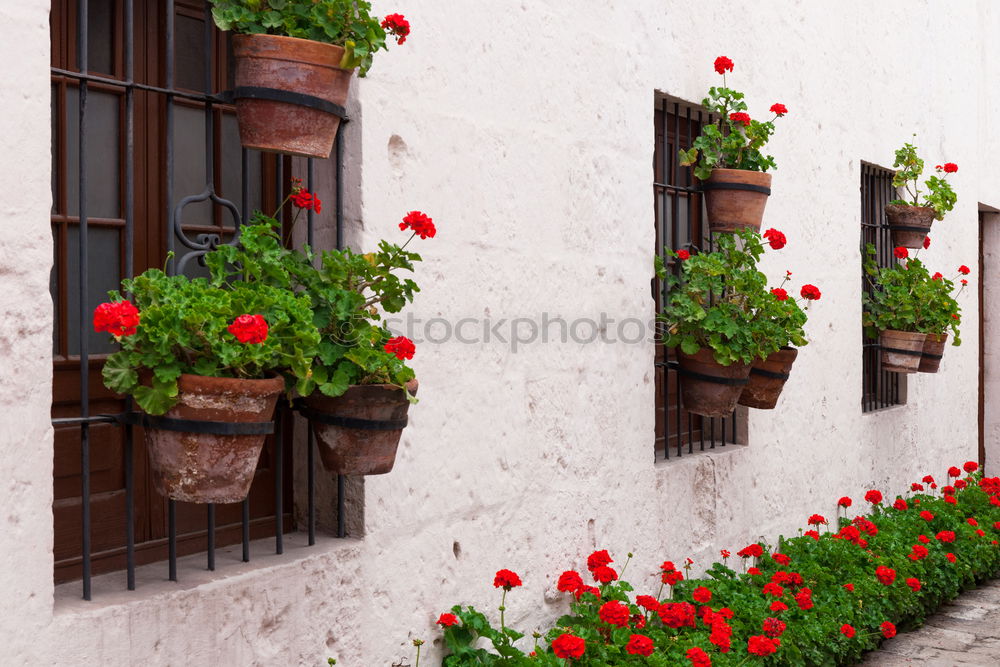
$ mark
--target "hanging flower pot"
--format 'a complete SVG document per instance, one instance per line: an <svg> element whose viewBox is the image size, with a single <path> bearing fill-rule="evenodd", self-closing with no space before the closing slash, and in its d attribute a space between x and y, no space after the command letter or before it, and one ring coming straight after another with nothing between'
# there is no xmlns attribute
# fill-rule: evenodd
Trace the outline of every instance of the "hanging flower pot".
<svg viewBox="0 0 1000 667"><path fill-rule="evenodd" d="M278 397L284 389L283 378L257 379L218 378L184 374L179 377L177 403L162 417L142 415L154 486L159 493L173 500L196 503L235 503L245 499L252 483L266 434L273 430L272 419Z"/></svg>
<svg viewBox="0 0 1000 667"><path fill-rule="evenodd" d="M880 343L882 354L882 370L899 373L916 373L920 365L926 334L921 333L890 330L880 332Z"/></svg>
<svg viewBox="0 0 1000 667"><path fill-rule="evenodd" d="M235 60L235 82L234 95L241 142L247 148L307 157L329 158L346 103L353 70L338 67L344 55L343 47L332 44L278 35L258 34L238 34L233 36L233 49Z"/></svg>
<svg viewBox="0 0 1000 667"><path fill-rule="evenodd" d="M697 354L689 355L678 350L677 355L678 360L682 402L686 411L708 417L729 417L735 407L743 389L747 384L751 366L743 363L734 363L728 366L724 366L715 361L713 351L708 348L702 348Z"/></svg>
<svg viewBox="0 0 1000 667"><path fill-rule="evenodd" d="M401 434L406 425L409 403L403 390L393 385L380 384L376 385L352 385L343 395L332 398L315 393L304 399L302 414L308 418L317 442L321 459L327 471L337 474L368 475L384 474L392 471ZM413 380L406 386L410 394L416 394L418 381Z"/></svg>
<svg viewBox="0 0 1000 667"><path fill-rule="evenodd" d="M778 399L788 378L792 365L798 355L798 350L791 347L784 347L769 355L766 359L756 361L752 366L748 379L748 383L743 389L739 399L739 404L758 409L773 409L776 405Z"/></svg>
<svg viewBox="0 0 1000 667"><path fill-rule="evenodd" d="M948 334L927 334L923 347L919 365L918 371L924 373L937 373L939 369L940 364L948 337Z"/></svg>
<svg viewBox="0 0 1000 667"><path fill-rule="evenodd" d="M710 232L732 232L746 227L758 232L761 226L765 207L770 194L772 177L769 173L739 169L713 169L709 178L701 183L701 188L704 193Z"/></svg>
<svg viewBox="0 0 1000 667"><path fill-rule="evenodd" d="M884 209L892 237L893 245L914 249L923 247L925 237L929 235L932 223L936 216L935 208L928 206L915 206L895 204L887 204Z"/></svg>

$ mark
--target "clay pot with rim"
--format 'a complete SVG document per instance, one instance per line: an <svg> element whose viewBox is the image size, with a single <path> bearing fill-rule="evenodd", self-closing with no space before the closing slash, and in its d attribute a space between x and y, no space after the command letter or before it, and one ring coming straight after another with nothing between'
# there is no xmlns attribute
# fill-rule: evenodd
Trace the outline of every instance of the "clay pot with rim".
<svg viewBox="0 0 1000 667"><path fill-rule="evenodd" d="M948 337L948 334L927 334L922 350L918 371L922 373L937 373L939 368Z"/></svg>
<svg viewBox="0 0 1000 667"><path fill-rule="evenodd" d="M144 430L154 486L159 493L173 500L196 503L236 503L245 499L252 483L266 435L224 435L167 430L147 425ZM267 422L272 420L278 398L284 389L284 380L280 377L261 379L222 378L183 374L178 380L178 403L163 416L170 418L199 421L232 422Z"/></svg>
<svg viewBox="0 0 1000 667"><path fill-rule="evenodd" d="M920 365L925 341L927 335L922 333L891 330L885 330L880 333L880 344L882 355L882 370L899 373L917 373Z"/></svg>
<svg viewBox="0 0 1000 667"><path fill-rule="evenodd" d="M791 347L784 347L771 354L765 359L756 361L752 365L748 379L748 383L743 389L738 402L742 405L758 409L773 409L776 405L778 399L788 378L792 365L798 355L798 350Z"/></svg>
<svg viewBox="0 0 1000 667"><path fill-rule="evenodd" d="M735 408L741 394L748 381L751 365L742 363L734 363L728 366L724 366L715 361L711 348L702 348L697 354L689 355L677 350L681 395L684 409L692 413L708 417L728 417Z"/></svg>
<svg viewBox="0 0 1000 667"><path fill-rule="evenodd" d="M377 384L373 385L351 385L343 395L330 398L317 392L303 400L305 411L316 439L321 459L325 468L334 474L375 475L389 473L393 468L401 433L406 424L409 403L403 390L394 385ZM414 379L406 386L410 394L416 394L418 383ZM323 419L330 417L344 421L339 424L324 423Z"/></svg>
<svg viewBox="0 0 1000 667"><path fill-rule="evenodd" d="M922 248L925 238L930 232L932 223L936 217L936 210L932 207L924 207L894 204L887 204L884 209L894 245L914 249Z"/></svg>
<svg viewBox="0 0 1000 667"><path fill-rule="evenodd" d="M345 108L353 70L338 67L345 52L341 46L285 36L261 34L239 34L233 36L233 50L235 61L235 103L241 143L247 148L306 157L329 158L341 119L338 115L325 110L287 101L268 99L275 90L315 98Z"/></svg>
<svg viewBox="0 0 1000 667"><path fill-rule="evenodd" d="M705 199L710 232L734 232L748 227L756 231L760 229L766 203L769 196L772 177L769 173L737 169L713 169L709 178L701 183Z"/></svg>

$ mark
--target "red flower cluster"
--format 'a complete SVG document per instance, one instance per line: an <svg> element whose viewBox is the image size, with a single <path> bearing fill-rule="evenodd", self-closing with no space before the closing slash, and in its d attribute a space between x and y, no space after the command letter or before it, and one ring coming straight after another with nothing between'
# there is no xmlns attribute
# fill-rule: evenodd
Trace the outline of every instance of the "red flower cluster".
<svg viewBox="0 0 1000 667"><path fill-rule="evenodd" d="M906 579L905 582L908 587L910 587L913 592L918 592L921 588L921 584L919 580L915 578L911 577Z"/></svg>
<svg viewBox="0 0 1000 667"><path fill-rule="evenodd" d="M881 629L882 633L885 638L893 638L896 634L896 628L894 624L888 621L881 623Z"/></svg>
<svg viewBox="0 0 1000 667"><path fill-rule="evenodd" d="M917 561L925 558L929 555L929 550L921 544L916 544L912 546L912 553L907 556L912 560Z"/></svg>
<svg viewBox="0 0 1000 667"><path fill-rule="evenodd" d="M925 236L925 238L923 242L923 247L924 249L928 249L931 243L929 236Z"/></svg>
<svg viewBox="0 0 1000 667"><path fill-rule="evenodd" d="M748 113L742 112L734 112L729 115L730 121L734 123L741 123L745 126L749 126L751 123L751 119Z"/></svg>
<svg viewBox="0 0 1000 667"><path fill-rule="evenodd" d="M712 598L712 594L710 590L702 586L700 586L695 588L692 594L693 599L697 602L704 604L708 603Z"/></svg>
<svg viewBox="0 0 1000 667"><path fill-rule="evenodd" d="M759 558L763 553L763 549L761 545L757 543L755 543L745 547L736 553L742 558L754 557Z"/></svg>
<svg viewBox="0 0 1000 667"><path fill-rule="evenodd" d="M671 561L666 561L660 566L661 570L661 580L664 584L672 586L684 578L681 572L677 570Z"/></svg>
<svg viewBox="0 0 1000 667"><path fill-rule="evenodd" d="M761 635L751 636L748 640L748 646L747 650L751 654L759 656L765 656L770 655L776 652L780 645L780 640L771 638Z"/></svg>
<svg viewBox="0 0 1000 667"><path fill-rule="evenodd" d="M772 288L770 291L771 294L775 296L776 299L780 301L784 301L788 299L788 295L786 290L782 288Z"/></svg>
<svg viewBox="0 0 1000 667"><path fill-rule="evenodd" d="M946 163L943 165L936 165L935 168L938 171L942 171L946 173L954 173L958 171L958 166L954 163Z"/></svg>
<svg viewBox="0 0 1000 667"><path fill-rule="evenodd" d="M768 239L770 245L772 249L778 250L784 247L787 242L786 236L781 232L772 228L765 231L762 235L763 238Z"/></svg>
<svg viewBox="0 0 1000 667"><path fill-rule="evenodd" d="M403 336L399 336L391 339L384 345L384 351L390 354L395 355L398 360L407 360L412 359L415 353L415 346L411 340Z"/></svg>
<svg viewBox="0 0 1000 667"><path fill-rule="evenodd" d="M422 239L433 238L436 234L436 228L431 217L419 211L410 211L403 219L399 226L400 230L410 229Z"/></svg>
<svg viewBox="0 0 1000 667"><path fill-rule="evenodd" d="M702 649L698 647L691 647L685 654L691 662L691 667L711 667L711 660L708 654Z"/></svg>
<svg viewBox="0 0 1000 667"><path fill-rule="evenodd" d="M552 642L551 646L556 657L566 659L575 659L583 656L586 647L585 640L577 636L568 633L564 633L558 637Z"/></svg>
<svg viewBox="0 0 1000 667"><path fill-rule="evenodd" d="M966 472L971 474L977 470L979 466L976 462L968 461L963 464L963 468ZM968 268L963 266L964 267L960 267L959 271L966 274L969 272ZM963 272L962 269L966 269Z"/></svg>
<svg viewBox="0 0 1000 667"><path fill-rule="evenodd" d="M847 624L843 624L840 629L841 634L848 638L853 638L855 635L855 630L852 625Z"/></svg>
<svg viewBox="0 0 1000 667"><path fill-rule="evenodd" d="M601 620L610 625L627 628L630 614L627 606L616 600L611 600L602 605L598 611L598 615Z"/></svg>
<svg viewBox="0 0 1000 667"><path fill-rule="evenodd" d="M557 590L564 592L575 592L584 587L584 583L580 574L575 571L565 571L560 576L557 583Z"/></svg>
<svg viewBox="0 0 1000 667"><path fill-rule="evenodd" d="M810 610L814 605L812 599L812 591L810 588L804 587L797 592L794 596L797 604L801 610Z"/></svg>
<svg viewBox="0 0 1000 667"><path fill-rule="evenodd" d="M410 33L411 27L409 23L402 14L394 13L385 16L380 25L388 33L397 37L397 44L403 44Z"/></svg>
<svg viewBox="0 0 1000 667"><path fill-rule="evenodd" d="M241 342L251 344L259 344L264 342L268 336L268 325L264 318L259 314L255 315L245 314L236 318L226 329Z"/></svg>
<svg viewBox="0 0 1000 667"><path fill-rule="evenodd" d="M732 60L724 56L720 56L715 60L714 65L715 71L720 75L724 74L727 70L731 72L734 68L734 64Z"/></svg>
<svg viewBox="0 0 1000 667"><path fill-rule="evenodd" d="M696 611L694 605L686 602L679 603L664 603L657 611L661 621L663 624L673 628L678 628L687 626L696 627Z"/></svg>
<svg viewBox="0 0 1000 667"><path fill-rule="evenodd" d="M791 558L785 554L775 552L771 554L771 557L774 561L786 566L791 563Z"/></svg>
<svg viewBox="0 0 1000 667"><path fill-rule="evenodd" d="M773 617L768 617L763 622L762 632L766 635L773 638L780 637L786 629L787 625L785 622Z"/></svg>
<svg viewBox="0 0 1000 667"><path fill-rule="evenodd" d="M959 274L967 275L972 271L966 265L961 265L958 269ZM973 470L969 470L966 468L967 472L972 472L976 469L974 467Z"/></svg>
<svg viewBox="0 0 1000 667"><path fill-rule="evenodd" d="M780 585L772 581L764 585L762 591L766 595L770 595L776 597L780 597L784 595L784 588Z"/></svg>
<svg viewBox="0 0 1000 667"><path fill-rule="evenodd" d="M847 497L843 497L838 500L838 505L842 507L847 508L851 506L852 502L851 498Z"/></svg>
<svg viewBox="0 0 1000 667"><path fill-rule="evenodd" d="M909 253L907 248L902 246L894 248L894 256L899 259L904 259L908 257Z"/></svg>
<svg viewBox="0 0 1000 667"><path fill-rule="evenodd" d="M320 213L322 209L322 202L316 195L303 188L295 188L289 198L294 206L301 209L310 210Z"/></svg>
<svg viewBox="0 0 1000 667"><path fill-rule="evenodd" d="M896 576L895 570L885 566L878 566L875 571L875 575L879 582L886 586L892 585Z"/></svg>
<svg viewBox="0 0 1000 667"><path fill-rule="evenodd" d="M684 249L676 251L676 257L682 261L686 260L690 258L690 252Z"/></svg>
<svg viewBox="0 0 1000 667"><path fill-rule="evenodd" d="M948 476L957 478L961 476L961 471L957 466L953 466L948 469Z"/></svg>
<svg viewBox="0 0 1000 667"><path fill-rule="evenodd" d="M590 572L596 581L602 584L608 584L618 579L618 574L613 568L606 566L599 566Z"/></svg>
<svg viewBox="0 0 1000 667"><path fill-rule="evenodd" d="M780 103L775 103L770 107L770 111L780 117L788 113L788 111L785 105Z"/></svg>
<svg viewBox="0 0 1000 667"><path fill-rule="evenodd" d="M437 622L436 623L444 627L448 627L456 625L458 621L457 617L453 614L449 613L441 614Z"/></svg>
<svg viewBox="0 0 1000 667"><path fill-rule="evenodd" d="M503 588L507 591L514 587L522 586L522 581L516 573L507 569L502 569L496 572L493 584L495 588Z"/></svg>
<svg viewBox="0 0 1000 667"><path fill-rule="evenodd" d="M939 541L943 543L953 543L955 539L955 533L952 531L941 531L937 533L936 538Z"/></svg>
<svg viewBox="0 0 1000 667"><path fill-rule="evenodd" d="M869 490L865 495L865 500L874 505L882 502L883 497L881 492L877 490Z"/></svg>
<svg viewBox="0 0 1000 667"><path fill-rule="evenodd" d="M632 634L626 646L626 652L632 655L647 656L651 655L654 649L654 643L649 637L637 634Z"/></svg>
<svg viewBox="0 0 1000 667"><path fill-rule="evenodd" d="M825 525L829 522L821 515L815 514L810 516L808 520L808 524L813 525Z"/></svg>
<svg viewBox="0 0 1000 667"><path fill-rule="evenodd" d="M800 293L802 297L808 300L819 300L821 297L821 293L819 289L815 286L810 284L805 284L801 289Z"/></svg>
<svg viewBox="0 0 1000 667"><path fill-rule="evenodd" d="M140 314L135 305L128 301L102 303L94 310L93 325L96 332L107 332L117 337L134 335L140 322Z"/></svg>

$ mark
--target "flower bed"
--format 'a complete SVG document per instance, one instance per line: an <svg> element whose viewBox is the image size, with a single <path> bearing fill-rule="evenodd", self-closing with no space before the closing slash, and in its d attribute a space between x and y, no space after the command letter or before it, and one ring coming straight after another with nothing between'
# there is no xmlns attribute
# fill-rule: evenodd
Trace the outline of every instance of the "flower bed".
<svg viewBox="0 0 1000 667"><path fill-rule="evenodd" d="M870 513L848 518L852 499L840 498L835 531L824 516L812 514L802 535L780 540L774 549L764 543L747 545L734 557L725 549L703 579L688 580L681 568L689 572L693 562L688 558L680 569L668 561L661 566L659 590L633 596L633 588L623 578L629 559L618 573L608 551L596 551L587 559L588 576L572 570L562 573L556 586L572 599L571 610L548 631L533 633L533 642L504 624L508 592L522 584L519 576L510 570L499 571L493 585L503 590L498 628L472 607L456 606L438 619L449 652L444 665L693 665L814 665L851 664L886 638L921 624L925 617L963 590L1000 571L1000 478L983 478L972 461L961 470L951 467L941 488L930 474L912 485L913 496L888 500L876 489L864 496Z"/></svg>

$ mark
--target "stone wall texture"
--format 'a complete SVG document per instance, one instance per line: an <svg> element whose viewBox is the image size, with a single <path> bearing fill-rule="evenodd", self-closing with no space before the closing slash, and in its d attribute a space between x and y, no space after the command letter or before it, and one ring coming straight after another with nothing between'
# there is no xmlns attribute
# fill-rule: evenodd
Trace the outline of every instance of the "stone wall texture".
<svg viewBox="0 0 1000 667"><path fill-rule="evenodd" d="M823 289L823 299L810 308L809 337L776 411L750 411L748 445L668 462L654 461L653 344L538 342L513 349L508 341L421 343L414 363L422 384L393 474L365 481L364 537L322 543L243 565L221 555L219 572L186 576L169 586L158 569L132 594L96 592L92 604L74 600L77 590L52 590L49 265L48 3L22 0L0 5L0 172L10 187L0 190L0 411L0 591L0 634L7 648L5 664L110 665L149 664L315 665L334 655L345 665L376 666L412 660L412 638L434 639L437 615L459 601L488 609L499 603L491 578L498 568L515 569L526 585L508 598L510 624L531 632L564 610L554 579L597 547L637 554L629 575L640 583L666 557L708 566L718 550L797 531L811 512L834 516L836 498L874 488L901 493L913 479L977 456L978 299L964 295L964 345L948 348L941 374L910 378L906 406L861 414L859 183L862 160L891 167L893 150L913 135L929 162L957 162L958 207L935 227L927 262L947 273L962 263L976 266L978 204L1000 207L995 118L1000 109L1000 7L988 0L776 1L581 0L489 3L379 0L377 10L405 13L415 30L405 45L379 57L369 77L359 82L349 153L349 235L361 248L397 236L400 215L417 208L434 216L439 236L419 243L421 293L411 311L421 320L475 318L653 318L650 290L654 244L652 193L653 115L657 91L697 103L717 80L711 62L724 53L737 63L729 84L747 93L751 114L762 115L777 100L790 108L769 148L779 162L764 224L784 230L790 244L766 264L772 276L788 270ZM1000 281L986 289L1000 301ZM428 643L431 662L441 647Z"/></svg>

